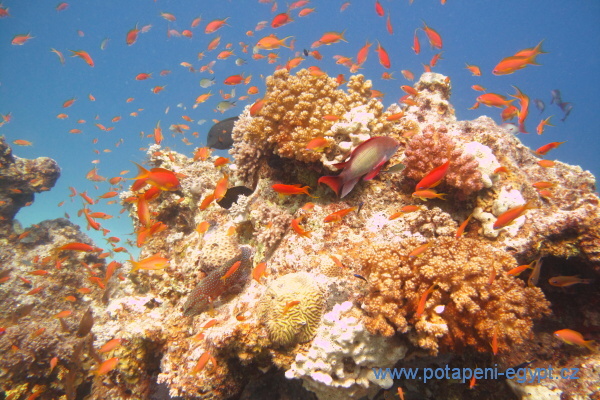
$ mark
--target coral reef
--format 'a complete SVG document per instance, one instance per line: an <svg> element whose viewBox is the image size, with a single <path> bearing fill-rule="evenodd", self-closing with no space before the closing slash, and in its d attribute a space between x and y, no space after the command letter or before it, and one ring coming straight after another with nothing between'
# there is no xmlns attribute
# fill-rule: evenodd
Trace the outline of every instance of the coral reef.
<svg viewBox="0 0 600 400"><path fill-rule="evenodd" d="M416 399L425 391L438 398L465 395L468 386L444 381L426 383L375 378L372 368L457 364L466 367L496 365L501 369L529 362L534 369L547 361L561 367L588 368L580 381L547 381L513 391L593 394L598 355L558 341L551 332L565 327L582 331L588 340L600 326L598 291L600 219L593 175L558 161L552 169L539 167L537 155L486 116L472 121L457 121L449 101L450 83L446 76L424 73L408 106L391 105L385 112L380 101L370 98L370 83L361 76L351 77L347 93L333 79L303 70L294 75L282 69L268 78L264 109L252 116L248 106L233 129L235 163L215 168L215 156L196 160L155 145L148 148L148 164L167 170L179 179L177 190L159 191L147 187L121 192L122 201L132 218L141 260L156 257L170 261L159 268L122 269L130 274L100 279L109 270L96 251L63 254L56 248L70 242L92 243L65 220L45 222L23 234L18 229L3 238L0 298L6 306L0 313L2 369L9 372L0 377L3 386L20 393L31 392L37 384L51 386L49 397L80 397L121 399L177 396L188 400L261 396L267 380L276 383L278 393L294 393L293 398L342 399L391 395L399 382ZM316 184L320 176L328 175L361 143L374 136L389 136L399 143L398 150L375 178L361 182L342 200ZM418 200L411 196L416 182L447 160L451 168L436 189L447 194L447 199ZM231 187L250 182L251 190L228 209L209 201L226 173ZM596 281L576 288L551 286L549 277L572 274ZM309 185L312 199L304 195L280 196L271 187L276 183ZM498 216L510 208L525 204L529 207L509 226L493 228ZM470 393L509 393L505 382L482 382ZM538 280L528 268L518 277L508 271L541 258ZM90 374L102 360L120 359L114 369L103 375ZM322 152L305 150L310 139L324 137L328 144ZM100 356L97 349L115 338L126 343ZM91 306L94 322L89 334L79 327ZM534 182L553 182L549 193L539 193ZM295 231L290 221L299 218L307 236ZM29 276L40 264L51 274ZM60 358L54 372L47 367L53 355ZM72 295L78 300L67 307L60 299ZM68 308L73 314L67 318L52 317ZM93 289L87 295L76 291L83 288ZM33 335L42 324L47 331ZM5 246L17 238L17 246ZM39 293L26 294L38 286Z"/></svg>

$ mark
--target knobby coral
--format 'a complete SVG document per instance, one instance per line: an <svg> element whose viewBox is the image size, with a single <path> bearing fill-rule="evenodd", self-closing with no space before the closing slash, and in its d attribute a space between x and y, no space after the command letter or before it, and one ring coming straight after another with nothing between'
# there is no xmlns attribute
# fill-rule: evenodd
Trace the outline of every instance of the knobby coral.
<svg viewBox="0 0 600 400"><path fill-rule="evenodd" d="M408 142L405 154L406 169L404 171L405 176L416 181L421 179L434 168L450 160L450 165L445 180L448 185L460 190L463 194L468 195L483 188L482 176L478 168L479 164L475 158L456 145L455 141L445 128L435 129L432 125L428 125L421 134L417 134Z"/></svg>
<svg viewBox="0 0 600 400"><path fill-rule="evenodd" d="M416 239L408 239L393 245L377 245L362 255L364 273L371 284L363 306L368 315L366 326L371 332L391 336L397 331L402 333L411 332L410 338L415 344L436 354L442 347L453 349L469 346L481 351L489 351L492 338L496 336L501 350L520 343L532 335L533 320L549 312L549 304L538 287L527 287L523 281L505 273L516 265L514 258L508 254L474 239L442 237L430 241L430 246L420 257L408 257L409 253L421 243ZM425 301L422 315L417 315L418 303ZM423 300L426 292L432 293Z"/></svg>

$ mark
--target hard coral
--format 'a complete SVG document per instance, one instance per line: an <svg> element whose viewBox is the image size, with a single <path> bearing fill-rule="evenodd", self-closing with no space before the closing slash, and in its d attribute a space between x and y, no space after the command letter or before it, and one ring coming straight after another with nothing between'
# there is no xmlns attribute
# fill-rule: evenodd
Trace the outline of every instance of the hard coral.
<svg viewBox="0 0 600 400"><path fill-rule="evenodd" d="M366 326L371 332L391 336L396 331L405 333L414 330L414 335L408 335L415 344L436 354L441 347L456 349L465 346L473 347L479 351L489 351L492 338L496 335L501 350L511 345L521 343L532 335L533 320L549 312L548 304L539 288L525 286L524 282L504 273L516 264L512 256L475 239L442 237L431 241L431 246L418 258L406 256L420 244L416 239L408 239L394 246L387 245L375 246L362 255L364 274L372 285L363 306L368 315ZM416 307L423 295L433 285L437 285L425 303L425 310L421 316L415 316ZM442 313L434 312L433 307L440 305L446 306Z"/></svg>
<svg viewBox="0 0 600 400"><path fill-rule="evenodd" d="M334 122L324 117L329 115L340 117L355 107L366 105L368 112L381 116L382 106L380 102L370 98L370 81L365 81L362 75L351 76L348 85L348 92L339 89L335 79L325 76L316 76L304 68L295 75L290 75L287 70L282 69L266 79L267 86L264 106L256 116L250 116L250 107L246 108L233 130L234 147L231 151L239 168L237 172L239 178L247 182L254 174L258 167L257 161L261 156L273 154L305 162L315 162L321 160L321 153L305 149L307 145L313 138L336 135L330 130Z"/></svg>
<svg viewBox="0 0 600 400"><path fill-rule="evenodd" d="M478 168L479 164L473 156L463 151L463 149L457 146L454 140L445 128L435 129L432 125L428 125L421 134L417 134L409 141L405 153L406 157L405 161L406 167L404 175L418 182L434 168L439 166L449 160L450 164L445 180L448 185L458 189L466 196L483 188L482 176Z"/></svg>
<svg viewBox="0 0 600 400"><path fill-rule="evenodd" d="M278 278L269 284L259 304L259 312L262 322L266 327L273 344L283 346L310 341L314 336L321 319L325 299L322 291L310 274L301 272L288 274ZM289 307L289 303L293 301L300 301L297 305Z"/></svg>

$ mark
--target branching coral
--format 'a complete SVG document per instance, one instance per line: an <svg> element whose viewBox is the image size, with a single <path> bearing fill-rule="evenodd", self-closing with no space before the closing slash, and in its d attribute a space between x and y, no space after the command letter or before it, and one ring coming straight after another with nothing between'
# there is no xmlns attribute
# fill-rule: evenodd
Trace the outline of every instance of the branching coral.
<svg viewBox="0 0 600 400"><path fill-rule="evenodd" d="M416 345L437 353L441 346L452 349L468 346L481 351L489 350L492 339L495 334L501 349L521 343L532 335L532 320L549 312L548 304L539 288L525 286L524 282L504 273L516 264L512 256L474 239L442 237L431 241L430 247L419 257L408 257L409 253L421 243L414 239L405 240L398 245L375 246L362 255L364 273L371 285L363 307L368 314L367 325L370 331L390 336L397 332L415 331L410 337ZM417 305L429 288L433 288L426 302L422 316L416 316ZM434 306L442 306L446 308L440 313L433 311Z"/></svg>
<svg viewBox="0 0 600 400"><path fill-rule="evenodd" d="M430 125L420 134L416 135L409 141L405 153L405 166L404 175L416 181L421 179L434 168L450 160L450 166L444 181L449 185L460 190L463 194L468 195L483 188L482 176L478 168L478 163L475 158L456 145L454 140L445 128L436 129Z"/></svg>

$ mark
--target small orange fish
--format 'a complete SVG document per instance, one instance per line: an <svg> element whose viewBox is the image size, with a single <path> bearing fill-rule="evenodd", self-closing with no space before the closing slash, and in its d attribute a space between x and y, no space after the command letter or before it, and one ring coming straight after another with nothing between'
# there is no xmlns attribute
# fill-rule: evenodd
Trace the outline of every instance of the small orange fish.
<svg viewBox="0 0 600 400"><path fill-rule="evenodd" d="M216 167L220 167L227 164L230 160L228 158L222 157L218 157L214 162L214 166Z"/></svg>
<svg viewBox="0 0 600 400"><path fill-rule="evenodd" d="M551 168L555 166L556 164L554 161L550 160L540 160L536 163L539 165L544 168Z"/></svg>
<svg viewBox="0 0 600 400"><path fill-rule="evenodd" d="M481 76L481 72L479 67L478 66L466 64L466 69L468 69L473 75L474 76Z"/></svg>
<svg viewBox="0 0 600 400"><path fill-rule="evenodd" d="M323 221L327 223L336 222L340 222L344 216L358 208L359 207L355 206L349 208L343 209L330 214L325 217Z"/></svg>
<svg viewBox="0 0 600 400"><path fill-rule="evenodd" d="M120 346L123 340L124 339L118 338L114 338L105 343L98 351L99 353L103 353L111 351Z"/></svg>
<svg viewBox="0 0 600 400"><path fill-rule="evenodd" d="M455 238L459 239L463 235L466 228L473 214L470 214L465 221L463 221L457 230L456 235L455 233Z"/></svg>
<svg viewBox="0 0 600 400"><path fill-rule="evenodd" d="M21 146L32 146L33 144L32 142L25 140L21 139L17 139L12 142L13 144Z"/></svg>
<svg viewBox="0 0 600 400"><path fill-rule="evenodd" d="M160 254L156 254L154 255L138 261L131 259L129 260L133 267L131 271L132 273L141 269L148 270L156 270L163 269L169 266L169 260L160 256Z"/></svg>
<svg viewBox="0 0 600 400"><path fill-rule="evenodd" d="M323 45L329 45L340 42L341 41L347 42L344 37L344 35L345 31L341 32L328 32L324 33L318 41L313 43L311 46L312 48L317 47Z"/></svg>
<svg viewBox="0 0 600 400"><path fill-rule="evenodd" d="M562 144L567 142L565 141L561 142L552 142L538 148L535 152L538 155L543 155L547 154L550 150L554 149L561 145Z"/></svg>
<svg viewBox="0 0 600 400"><path fill-rule="evenodd" d="M513 223L515 219L519 218L521 216L529 209L536 208L531 200L525 204L511 208L503 213L499 215L496 221L493 225L493 229L499 229L509 225Z"/></svg>
<svg viewBox="0 0 600 400"><path fill-rule="evenodd" d="M276 49L280 47L285 47L289 48L291 47L284 42L293 36L289 36L282 39L277 38L273 33L271 35L264 37L258 41L255 47L258 49L267 50L271 50Z"/></svg>
<svg viewBox="0 0 600 400"><path fill-rule="evenodd" d="M210 224L206 221L202 221L197 225L196 230L201 236L209 230Z"/></svg>
<svg viewBox="0 0 600 400"><path fill-rule="evenodd" d="M207 351L205 351L200 357L195 367L192 369L191 374L194 375L198 373L203 370L206 365L211 358L211 354Z"/></svg>
<svg viewBox="0 0 600 400"><path fill-rule="evenodd" d="M507 274L517 276L527 269L533 269L533 267L536 262L536 259L529 264L527 264L521 265L512 269L508 271L507 270Z"/></svg>
<svg viewBox="0 0 600 400"><path fill-rule="evenodd" d="M429 41L431 46L438 49L441 49L443 45L442 39L438 32L429 27L423 21L424 27L422 28L426 35Z"/></svg>
<svg viewBox="0 0 600 400"><path fill-rule="evenodd" d="M228 181L229 183L228 178L229 178L227 174L223 174L225 175L218 181L214 190L213 194L215 201L218 201L222 199L225 195L227 191Z"/></svg>
<svg viewBox="0 0 600 400"><path fill-rule="evenodd" d="M221 20L217 19L210 22L209 22L205 28L205 33L208 34L213 33L219 29L226 25L226 22L229 17L226 18Z"/></svg>
<svg viewBox="0 0 600 400"><path fill-rule="evenodd" d="M108 359L103 362L99 365L98 369L93 372L98 376L106 374L115 368L119 362L119 358L114 357L109 359Z"/></svg>
<svg viewBox="0 0 600 400"><path fill-rule="evenodd" d="M163 168L153 168L149 170L134 162L138 168L138 175L131 179L138 180L143 180L147 183L157 187L162 190L167 191L174 191L179 189L180 185L178 178L174 172Z"/></svg>
<svg viewBox="0 0 600 400"><path fill-rule="evenodd" d="M553 286L562 287L566 287L571 286L577 284L588 284L592 283L593 279L583 279L578 276L557 276L549 279L549 283Z"/></svg>
<svg viewBox="0 0 600 400"><path fill-rule="evenodd" d="M137 26L137 23L136 26L128 31L126 35L126 44L130 46L131 45L132 45L137 41L138 35L140 31Z"/></svg>
<svg viewBox="0 0 600 400"><path fill-rule="evenodd" d="M59 319L68 317L69 316L73 313L72 312L71 310L64 310L54 315L53 318Z"/></svg>
<svg viewBox="0 0 600 400"><path fill-rule="evenodd" d="M86 51L80 50L69 50L69 51L73 52L72 57L79 57L83 59L90 67L94 67L94 62L91 56Z"/></svg>
<svg viewBox="0 0 600 400"><path fill-rule="evenodd" d="M266 276L266 272L267 264L264 262L260 262L262 263L257 264L252 273L252 278L259 283L262 276Z"/></svg>
<svg viewBox="0 0 600 400"><path fill-rule="evenodd" d="M420 256L431 246L431 242L427 242L421 245L420 245L411 251L408 255L408 257L413 258Z"/></svg>
<svg viewBox="0 0 600 400"><path fill-rule="evenodd" d="M241 264L241 260L236 262L235 262L225 274L219 279L224 281L233 274L235 273Z"/></svg>
<svg viewBox="0 0 600 400"><path fill-rule="evenodd" d="M31 39L34 38L30 33L26 33L28 34L18 34L14 36L11 42L12 45L22 45L24 44Z"/></svg>
<svg viewBox="0 0 600 400"><path fill-rule="evenodd" d="M491 345L493 355L497 355L498 351L499 351L498 344L498 338L497 327L495 324L493 331L493 333Z"/></svg>
<svg viewBox="0 0 600 400"><path fill-rule="evenodd" d="M287 303L284 307L282 314L286 314L286 312L290 310L293 306L294 307L301 303L300 302L299 300L295 300Z"/></svg>
<svg viewBox="0 0 600 400"><path fill-rule="evenodd" d="M300 218L292 219L291 224L292 227L295 232L299 235L303 237L311 237L311 232L313 231L307 231L303 229L300 225L300 221L302 220L302 217L298 217Z"/></svg>
<svg viewBox="0 0 600 400"><path fill-rule="evenodd" d="M422 200L426 200L430 199L437 198L444 200L447 200L443 197L447 195L444 193L437 193L437 192L433 190L428 189L426 190L421 190L415 191L412 195L412 197L418 198Z"/></svg>
<svg viewBox="0 0 600 400"><path fill-rule="evenodd" d="M387 51L383 48L379 42L378 41L378 45L376 49L377 52L379 57L379 61L381 65L385 68L389 69L391 67L391 63Z"/></svg>
<svg viewBox="0 0 600 400"><path fill-rule="evenodd" d="M596 351L594 344L596 343L592 340L584 340L582 334L576 331L569 329L563 329L554 332L554 335L563 341L568 344L572 344L580 346L584 346L588 348L588 349L592 351Z"/></svg>
<svg viewBox="0 0 600 400"><path fill-rule="evenodd" d="M421 209L421 207L416 205L406 205L401 208L399 212L393 214L387 219L392 220L396 219L405 214L417 211Z"/></svg>
<svg viewBox="0 0 600 400"><path fill-rule="evenodd" d="M553 116L549 116L548 118L541 120L536 129L537 134L539 135L543 134L545 126L554 126L549 122L552 117ZM565 142L560 142L563 143Z"/></svg>
<svg viewBox="0 0 600 400"><path fill-rule="evenodd" d="M317 152L321 152L327 147L330 145L329 141L323 137L320 137L313 139L307 144L306 149L308 150L312 150Z"/></svg>
<svg viewBox="0 0 600 400"><path fill-rule="evenodd" d="M287 196L288 195L305 194L311 197L316 198L316 197L309 194L308 191L311 187L307 186L302 187L301 184L290 185L282 184L275 184L271 186L275 191L281 195Z"/></svg>
<svg viewBox="0 0 600 400"><path fill-rule="evenodd" d="M437 286L436 284L432 284L423 294L420 299L417 308L415 315L417 317L421 316L424 312L427 299L428 296L435 290Z"/></svg>

